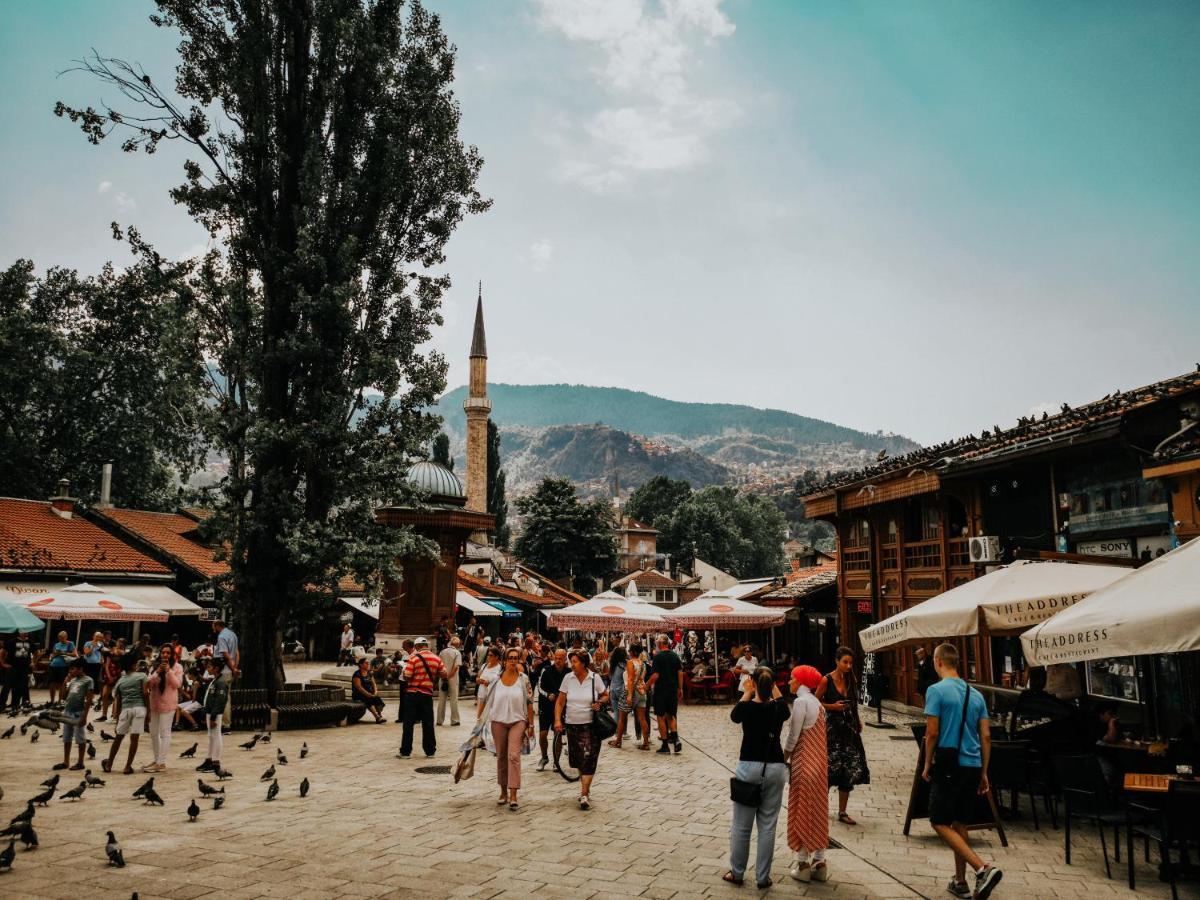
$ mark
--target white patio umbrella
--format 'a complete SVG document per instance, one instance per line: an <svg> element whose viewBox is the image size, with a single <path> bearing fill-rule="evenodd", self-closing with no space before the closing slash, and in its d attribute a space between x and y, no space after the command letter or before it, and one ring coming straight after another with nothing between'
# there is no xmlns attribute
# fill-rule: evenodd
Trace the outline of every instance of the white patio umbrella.
<svg viewBox="0 0 1200 900"><path fill-rule="evenodd" d="M169 619L168 613L87 583L62 588L53 592L28 594L19 598L17 602L38 618L48 620L148 621L164 622Z"/></svg>
<svg viewBox="0 0 1200 900"><path fill-rule="evenodd" d="M668 623L677 625L682 628L700 628L713 630L714 664L715 673L719 678L719 649L717 641L717 632L720 627L735 628L765 628L778 626L785 621L787 611L762 607L715 591L710 591L687 603L663 613Z"/></svg>
<svg viewBox="0 0 1200 900"><path fill-rule="evenodd" d="M1200 540L1193 540L1165 554L1111 585L1090 595L1086 601L1062 611L1022 635L1023 652L1031 664L1042 665L1126 656L1184 652L1200 649Z"/></svg>
<svg viewBox="0 0 1200 900"><path fill-rule="evenodd" d="M636 582L636 579L632 579L627 583L624 595L626 599L635 600L639 598L639 594Z"/></svg>
<svg viewBox="0 0 1200 900"><path fill-rule="evenodd" d="M981 618L991 634L1018 633L1073 605L1088 595L1129 575L1132 570L1126 567L1101 564L1022 560L1007 565L920 603L859 632L860 641L865 651L872 652L909 642L979 634Z"/></svg>
<svg viewBox="0 0 1200 900"><path fill-rule="evenodd" d="M626 598L612 591L605 591L588 600L565 608L548 611L546 615L548 625L561 630L606 631L625 631L643 633L659 629L664 623L663 613L652 605L643 601Z"/></svg>

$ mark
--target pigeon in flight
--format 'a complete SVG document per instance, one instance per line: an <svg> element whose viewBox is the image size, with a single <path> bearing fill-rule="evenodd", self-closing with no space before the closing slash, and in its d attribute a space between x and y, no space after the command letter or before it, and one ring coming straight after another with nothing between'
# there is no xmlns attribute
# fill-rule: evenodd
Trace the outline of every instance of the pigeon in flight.
<svg viewBox="0 0 1200 900"><path fill-rule="evenodd" d="M143 798L147 792L152 790L154 785L154 777L152 777L132 793L132 798Z"/></svg>
<svg viewBox="0 0 1200 900"><path fill-rule="evenodd" d="M106 853L110 866L121 868L125 867L125 861L122 851L113 831L109 830L107 834L108 839L105 847Z"/></svg>
<svg viewBox="0 0 1200 900"><path fill-rule="evenodd" d="M193 797L187 809L187 813L189 817L189 821L196 821L200 813L200 809Z"/></svg>
<svg viewBox="0 0 1200 900"><path fill-rule="evenodd" d="M266 800L271 801L275 799L279 792L279 788L278 779L274 779L268 790Z"/></svg>
<svg viewBox="0 0 1200 900"><path fill-rule="evenodd" d="M197 779L198 787L200 792L203 796L207 796L224 793L224 788L215 788L207 784L201 779Z"/></svg>
<svg viewBox="0 0 1200 900"><path fill-rule="evenodd" d="M270 780L275 777L276 769L274 765L273 765L264 772L260 778L260 781L266 781Z"/></svg>
<svg viewBox="0 0 1200 900"><path fill-rule="evenodd" d="M189 759L193 758L198 748L198 743L194 743L191 747L181 753L179 758L183 759L185 758Z"/></svg>
<svg viewBox="0 0 1200 900"><path fill-rule="evenodd" d="M106 783L103 779L93 776L90 769L86 769L84 775L84 780L89 787L103 787Z"/></svg>
<svg viewBox="0 0 1200 900"><path fill-rule="evenodd" d="M306 776L300 784L300 795L302 798L306 797L308 792L310 788L310 783Z"/></svg>

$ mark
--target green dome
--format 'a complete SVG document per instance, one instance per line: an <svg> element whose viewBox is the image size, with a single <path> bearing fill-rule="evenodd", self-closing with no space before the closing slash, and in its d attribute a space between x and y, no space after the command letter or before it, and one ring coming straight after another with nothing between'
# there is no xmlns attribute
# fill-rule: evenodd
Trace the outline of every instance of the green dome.
<svg viewBox="0 0 1200 900"><path fill-rule="evenodd" d="M407 476L408 483L417 491L428 496L429 500L444 500L465 502L466 496L462 481L446 467L432 461L421 461L410 467Z"/></svg>

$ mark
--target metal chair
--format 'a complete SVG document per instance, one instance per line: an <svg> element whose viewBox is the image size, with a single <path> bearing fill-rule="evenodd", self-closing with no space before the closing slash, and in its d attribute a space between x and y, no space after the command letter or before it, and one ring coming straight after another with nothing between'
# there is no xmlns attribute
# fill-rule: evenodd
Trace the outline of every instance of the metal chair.
<svg viewBox="0 0 1200 900"><path fill-rule="evenodd" d="M1071 865L1071 829L1073 820L1082 819L1098 827L1107 877L1111 879L1111 867L1109 861L1105 827L1111 827L1115 833L1114 854L1116 861L1120 863L1120 832L1126 821L1126 814L1113 799L1099 762L1094 755L1054 756L1053 764L1064 800L1064 851L1066 864Z"/></svg>
<svg viewBox="0 0 1200 900"><path fill-rule="evenodd" d="M988 776L997 796L1002 797L1005 790L1010 792L1012 814L1020 814L1020 793L1028 793L1034 828L1040 831L1036 794L1040 792L1046 798L1048 789L1037 784L1033 774L1031 748L1026 741L993 741Z"/></svg>

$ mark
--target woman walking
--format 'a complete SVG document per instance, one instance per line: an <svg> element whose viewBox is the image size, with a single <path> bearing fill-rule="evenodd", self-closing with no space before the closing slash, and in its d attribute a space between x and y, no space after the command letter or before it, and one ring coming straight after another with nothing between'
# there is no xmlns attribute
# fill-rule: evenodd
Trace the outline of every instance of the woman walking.
<svg viewBox="0 0 1200 900"><path fill-rule="evenodd" d="M787 700L780 693L770 669L760 666L745 684L742 696L729 715L733 722L742 726L742 742L735 776L736 782L758 786L760 793L758 805L751 805L734 800L730 838L730 868L722 878L727 882L741 886L749 856L749 845L752 828L757 825L756 882L759 889L770 888L776 828L788 771L780 741L783 726L790 714Z"/></svg>
<svg viewBox="0 0 1200 900"><path fill-rule="evenodd" d="M796 855L789 870L790 877L801 882L828 880L825 852L829 841L826 724L824 709L812 692L820 685L821 675L813 666L803 665L792 669L791 688L796 697L792 707L784 751L790 765L787 824L788 845Z"/></svg>
<svg viewBox="0 0 1200 900"><path fill-rule="evenodd" d="M586 651L578 650L569 655L570 671L563 679L555 707L555 731L566 733L570 765L581 773L579 805L581 810L590 810L590 788L595 774L601 741L594 727L594 714L608 698L608 692L599 676L590 670L590 656Z"/></svg>
<svg viewBox="0 0 1200 900"><path fill-rule="evenodd" d="M376 724L385 723L387 719L380 713L384 706L384 701L379 697L374 676L371 670L371 662L368 657L364 657L358 661L357 668L352 677L352 691L355 699L362 703L364 707L372 713Z"/></svg>
<svg viewBox="0 0 1200 900"><path fill-rule="evenodd" d="M857 685L853 672L854 652L845 646L836 649L836 668L823 678L815 693L816 698L821 702L827 718L828 770L828 786L836 786L839 794L838 822L848 825L858 824L846 811L850 793L856 785L869 783L870 776L861 735L862 727L857 705Z"/></svg>
<svg viewBox="0 0 1200 900"><path fill-rule="evenodd" d="M635 732L640 750L650 750L650 742L645 675L647 664L644 658L643 647L635 642L629 649L629 655L624 667L625 671L622 676L623 688L620 704L616 746L620 747L620 742L624 735L629 715L633 714L635 718Z"/></svg>
<svg viewBox="0 0 1200 900"><path fill-rule="evenodd" d="M502 647L495 645L489 645L486 650L485 661L477 677L477 696L485 693L489 685L499 677L503 669L502 658Z"/></svg>
<svg viewBox="0 0 1200 900"><path fill-rule="evenodd" d="M620 748L624 737L627 723L627 717L621 710L625 691L626 671L628 660L628 654L623 645L618 645L612 652L609 660L610 664L609 692L612 712L618 726L614 739L609 741L609 747Z"/></svg>
<svg viewBox="0 0 1200 900"><path fill-rule="evenodd" d="M150 720L151 741L154 760L142 768L142 772L157 773L166 771L172 730L179 702L179 691L183 683L183 671L175 656L175 648L170 643L160 646L154 669L149 678Z"/></svg>
<svg viewBox="0 0 1200 900"><path fill-rule="evenodd" d="M496 751L497 763L497 778L500 791L497 805L508 804L510 810L515 811L519 808L518 793L521 786L521 758L525 747L532 739L534 731L532 694L528 677L522 670L523 652L517 648L509 648L505 655L503 672L490 685L485 696L478 704L477 718L482 718L486 713Z"/></svg>

